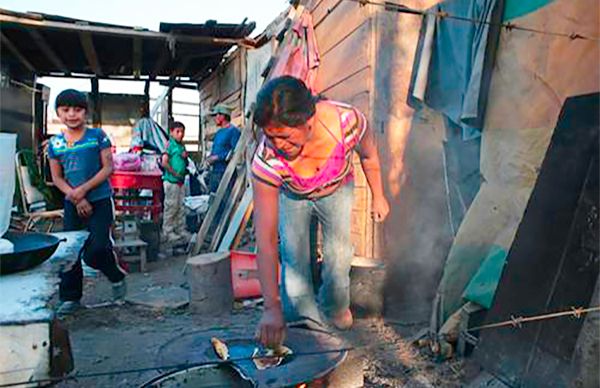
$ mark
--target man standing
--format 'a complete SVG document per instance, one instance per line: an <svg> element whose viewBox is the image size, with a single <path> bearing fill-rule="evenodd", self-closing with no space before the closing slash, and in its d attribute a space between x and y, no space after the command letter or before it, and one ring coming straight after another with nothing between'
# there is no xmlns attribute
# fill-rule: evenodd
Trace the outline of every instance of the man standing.
<svg viewBox="0 0 600 388"><path fill-rule="evenodd" d="M231 117L232 109L224 105L217 105L208 113L213 116L218 129L214 138L211 154L207 159L207 163L212 166L209 184L210 193L216 192L227 166L228 161L232 152L234 151L240 136L240 130L231 123Z"/></svg>

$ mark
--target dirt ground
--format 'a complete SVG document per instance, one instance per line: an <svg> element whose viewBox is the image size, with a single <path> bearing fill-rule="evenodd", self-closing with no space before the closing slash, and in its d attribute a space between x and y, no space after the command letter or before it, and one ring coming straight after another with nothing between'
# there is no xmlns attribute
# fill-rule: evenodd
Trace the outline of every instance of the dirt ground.
<svg viewBox="0 0 600 388"><path fill-rule="evenodd" d="M217 318L193 316L186 307L174 310L158 310L131 304L119 306L84 308L64 321L69 333L75 364L74 373L80 375L99 374L95 376L81 377L59 383L57 387L137 387L162 373L152 368L159 365L158 355L162 347L183 335L204 330L221 329L252 333L260 315L260 308L245 308ZM408 344L407 339L422 327L396 321L388 323L381 319L359 319L352 330L343 334L363 360L365 387L459 387L463 378L463 368L460 361L436 363L428 355ZM158 262L149 263L149 270L147 274L134 273L128 277L128 289L130 293L167 287L185 285L183 270L185 258L181 257ZM110 284L101 275L97 277L86 277L83 305L91 306L108 301L110 296ZM133 373L124 373L132 369L139 370Z"/></svg>

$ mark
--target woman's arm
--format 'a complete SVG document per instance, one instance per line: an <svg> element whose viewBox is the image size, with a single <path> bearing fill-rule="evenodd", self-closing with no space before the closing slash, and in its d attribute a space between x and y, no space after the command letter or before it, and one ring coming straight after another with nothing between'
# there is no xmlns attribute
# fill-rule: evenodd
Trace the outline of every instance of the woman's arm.
<svg viewBox="0 0 600 388"><path fill-rule="evenodd" d="M69 199L71 199L77 202L85 197L88 192L101 184L109 178L113 171L112 153L110 148L106 148L100 151L102 167L93 177L81 185L73 189Z"/></svg>
<svg viewBox="0 0 600 388"><path fill-rule="evenodd" d="M267 346L281 345L285 337L285 322L283 317L278 285L278 201L279 189L268 185L253 178L254 219L257 247L257 260L259 276L264 300L264 312L259 326L257 335L262 343Z"/></svg>
<svg viewBox="0 0 600 388"><path fill-rule="evenodd" d="M359 154L362 168L364 172L373 197L372 208L372 217L377 222L382 222L387 216L389 212L389 205L384 195L379 157L374 135L370 127L368 125L357 150Z"/></svg>

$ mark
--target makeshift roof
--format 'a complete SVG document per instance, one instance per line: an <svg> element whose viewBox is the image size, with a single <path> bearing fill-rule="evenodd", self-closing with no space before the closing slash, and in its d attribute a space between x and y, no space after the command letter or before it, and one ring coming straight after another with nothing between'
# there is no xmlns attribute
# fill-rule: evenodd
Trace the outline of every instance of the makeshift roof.
<svg viewBox="0 0 600 388"><path fill-rule="evenodd" d="M159 32L141 28L106 24L39 13L19 13L0 9L2 56L2 66L10 71L30 72L38 75L69 76L75 73L93 75L106 78L124 76L175 77L188 77L192 80L201 80L217 67L231 46L252 44L247 37L255 28L255 23L223 24L210 20L203 24L179 24L161 23Z"/></svg>

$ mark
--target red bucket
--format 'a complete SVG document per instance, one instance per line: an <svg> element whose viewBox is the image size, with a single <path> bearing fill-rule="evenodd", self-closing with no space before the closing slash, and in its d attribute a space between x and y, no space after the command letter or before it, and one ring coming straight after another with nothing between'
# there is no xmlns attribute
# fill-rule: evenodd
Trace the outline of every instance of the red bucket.
<svg viewBox="0 0 600 388"><path fill-rule="evenodd" d="M256 253L241 251L231 251L231 265L233 292L235 298L238 299L258 297L262 295L257 268Z"/></svg>

